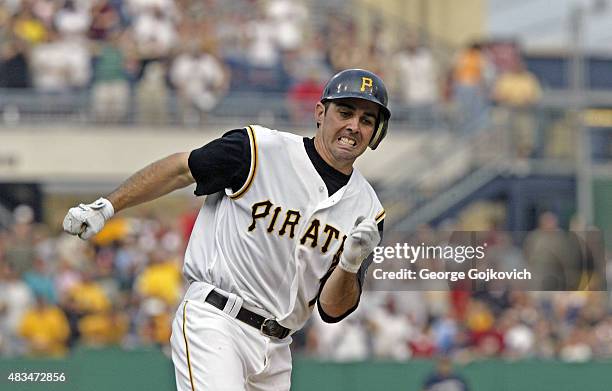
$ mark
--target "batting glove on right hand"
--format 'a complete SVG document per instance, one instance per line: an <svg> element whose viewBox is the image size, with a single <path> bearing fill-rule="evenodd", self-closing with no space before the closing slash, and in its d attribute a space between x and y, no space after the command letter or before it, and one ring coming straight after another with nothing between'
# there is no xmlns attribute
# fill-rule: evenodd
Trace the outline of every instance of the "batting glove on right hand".
<svg viewBox="0 0 612 391"><path fill-rule="evenodd" d="M81 204L70 209L64 219L63 224L64 231L73 235L78 235L81 239L85 240L89 239L96 234L101 231L106 221L114 215L114 209L110 201L104 198L100 198L93 203L89 204Z"/></svg>
<svg viewBox="0 0 612 391"><path fill-rule="evenodd" d="M366 219L363 217L359 217L347 238L344 245L344 249L340 258L339 266L344 270L351 273L357 273L364 259L371 253L381 240L376 222L372 219Z"/></svg>

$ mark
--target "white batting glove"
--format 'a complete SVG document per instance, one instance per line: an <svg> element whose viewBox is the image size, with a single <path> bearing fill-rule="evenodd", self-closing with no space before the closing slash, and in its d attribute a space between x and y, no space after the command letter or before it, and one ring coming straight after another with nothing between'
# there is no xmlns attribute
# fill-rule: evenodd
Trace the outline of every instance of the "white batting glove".
<svg viewBox="0 0 612 391"><path fill-rule="evenodd" d="M376 222L372 219L366 219L363 217L359 217L347 238L344 245L344 249L340 258L339 266L344 270L351 273L357 273L364 259L371 253L381 240Z"/></svg>
<svg viewBox="0 0 612 391"><path fill-rule="evenodd" d="M64 219L63 224L63 230L73 235L78 235L81 239L85 240L89 239L96 234L101 231L106 221L110 219L114 214L114 209L110 201L104 198L100 198L91 204L81 204L70 209Z"/></svg>

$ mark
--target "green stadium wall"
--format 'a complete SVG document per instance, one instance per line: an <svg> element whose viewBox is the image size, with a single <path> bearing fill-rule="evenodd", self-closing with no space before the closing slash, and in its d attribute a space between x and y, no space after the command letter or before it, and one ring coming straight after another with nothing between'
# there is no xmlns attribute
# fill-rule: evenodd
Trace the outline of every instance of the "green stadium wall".
<svg viewBox="0 0 612 391"><path fill-rule="evenodd" d="M115 349L98 350L79 350L63 360L18 358L0 360L0 390L56 390L105 391L141 390L154 391L175 389L172 362L157 349L130 351ZM471 391L612 391L612 362L565 363L556 361L525 360L514 362L495 360L477 361L455 369L467 380ZM350 363L335 363L297 357L294 362L292 391L314 390L319 391L355 391L366 390L403 391L420 390L423 381L436 365L432 360L413 360L406 362L371 361ZM67 379L65 383L12 383L7 380L9 372L64 372Z"/></svg>

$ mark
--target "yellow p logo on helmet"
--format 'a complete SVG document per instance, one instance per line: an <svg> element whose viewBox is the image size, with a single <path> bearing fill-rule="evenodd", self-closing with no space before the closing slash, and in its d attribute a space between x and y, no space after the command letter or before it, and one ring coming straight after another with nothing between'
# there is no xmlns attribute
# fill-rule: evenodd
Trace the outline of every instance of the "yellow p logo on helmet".
<svg viewBox="0 0 612 391"><path fill-rule="evenodd" d="M362 82L361 86L360 91L363 92L367 89L365 88L368 87L371 89L373 85L373 81L371 78L367 77L362 77Z"/></svg>

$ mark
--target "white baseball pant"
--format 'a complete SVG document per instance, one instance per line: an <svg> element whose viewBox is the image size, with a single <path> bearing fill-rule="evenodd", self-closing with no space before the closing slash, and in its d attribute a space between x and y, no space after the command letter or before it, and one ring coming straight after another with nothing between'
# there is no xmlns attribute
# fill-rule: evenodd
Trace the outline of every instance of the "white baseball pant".
<svg viewBox="0 0 612 391"><path fill-rule="evenodd" d="M171 339L172 357L175 368L177 390L182 391L276 391L289 390L292 364L290 350L291 336L280 340L263 335L259 330L234 318L241 304L241 298L219 291L230 298L224 312L203 300L214 287L206 283L196 282L191 284L183 301L178 308L173 322ZM239 305L234 305L237 298Z"/></svg>

